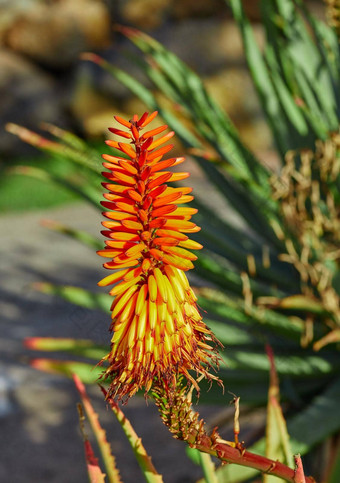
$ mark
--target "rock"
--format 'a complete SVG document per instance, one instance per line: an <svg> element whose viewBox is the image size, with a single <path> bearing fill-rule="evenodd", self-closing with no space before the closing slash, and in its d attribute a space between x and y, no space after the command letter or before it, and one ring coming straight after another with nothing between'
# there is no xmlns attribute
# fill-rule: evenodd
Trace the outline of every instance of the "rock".
<svg viewBox="0 0 340 483"><path fill-rule="evenodd" d="M120 12L125 22L127 22L144 30L147 29L152 29L158 27L162 24L169 13L171 5L171 0L126 0L120 3Z"/></svg>
<svg viewBox="0 0 340 483"><path fill-rule="evenodd" d="M50 5L39 3L35 4L29 9L23 11L13 24L7 33L6 38L7 45L17 52L29 56L40 63L55 68L65 68L77 59L80 53L87 50L103 48L110 42L110 20L107 8L101 1L85 0L60 0Z"/></svg>
<svg viewBox="0 0 340 483"><path fill-rule="evenodd" d="M243 47L239 32L234 22L230 20L214 18L202 19L195 18L165 26L154 34L155 38L177 55L200 75L205 76L210 75L232 63L244 64ZM262 30L259 25L255 25L254 30L256 38L260 46L263 44L263 35Z"/></svg>
<svg viewBox="0 0 340 483"><path fill-rule="evenodd" d="M67 126L67 120L63 110L63 100L57 90L55 82L52 78L39 68L34 66L25 59L14 53L4 49L0 49L0 96L1 100L0 121L0 153L3 155L21 154L27 151L27 146L11 134L7 133L4 128L5 124L9 122L17 123L33 129L37 129L40 123L44 121L58 124L61 126Z"/></svg>
<svg viewBox="0 0 340 483"><path fill-rule="evenodd" d="M205 79L204 82L208 91L217 102L228 114L234 120L248 118L254 115L254 112L259 111L259 107L252 82L246 68L242 67L232 67L221 70L216 74Z"/></svg>
<svg viewBox="0 0 340 483"><path fill-rule="evenodd" d="M0 45L3 45L5 40L6 34L13 26L19 16L29 9L34 7L35 4L37 4L37 0L1 0L0 5Z"/></svg>
<svg viewBox="0 0 340 483"><path fill-rule="evenodd" d="M273 141L272 134L266 122L262 117L253 117L247 120L243 119L235 123L240 135L241 140L254 152L256 152L260 160L264 154L268 151L272 149Z"/></svg>
<svg viewBox="0 0 340 483"><path fill-rule="evenodd" d="M104 94L101 89L99 89L95 81L92 77L90 71L86 69L80 69L77 73L77 80L73 88L69 101L69 107L73 117L74 117L78 124L85 132L91 136L96 136L103 133L103 132L97 122L92 123L92 118L96 118L96 115L111 111L111 119L117 109L114 101Z"/></svg>
<svg viewBox="0 0 340 483"><path fill-rule="evenodd" d="M221 0L173 0L173 4L172 8L174 17L180 19L196 17L218 16L222 14L227 12L225 1Z"/></svg>

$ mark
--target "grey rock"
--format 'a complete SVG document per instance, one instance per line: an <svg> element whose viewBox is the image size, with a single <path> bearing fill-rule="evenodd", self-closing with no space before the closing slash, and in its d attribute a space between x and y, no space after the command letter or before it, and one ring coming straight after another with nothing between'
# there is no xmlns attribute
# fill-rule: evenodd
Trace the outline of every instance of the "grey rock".
<svg viewBox="0 0 340 483"><path fill-rule="evenodd" d="M36 129L41 121L56 123L61 126L65 126L66 120L63 110L62 96L57 89L55 80L49 75L39 68L17 54L5 49L0 49L0 96L1 100L0 119L0 154L5 155L21 154L27 152L27 147L15 137L5 131L5 127L6 123L11 122L17 123L29 128Z"/></svg>

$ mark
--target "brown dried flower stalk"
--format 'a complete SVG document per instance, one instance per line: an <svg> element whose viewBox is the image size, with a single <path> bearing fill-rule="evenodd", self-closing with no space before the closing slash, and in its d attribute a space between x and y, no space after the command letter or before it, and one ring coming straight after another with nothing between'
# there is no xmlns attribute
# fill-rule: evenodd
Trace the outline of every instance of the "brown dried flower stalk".
<svg viewBox="0 0 340 483"><path fill-rule="evenodd" d="M302 293L308 297L315 298L320 302L326 315L323 320L331 330L338 330L340 326L340 298L335 289L333 282L340 265L340 250L339 246L340 232L340 206L336 199L340 173L340 133L334 133L325 141L317 141L315 151L308 150L287 152L286 163L279 177L273 177L272 182L274 198L280 201L282 215L286 231L277 232L277 236L284 241L286 248L286 253L281 254L280 259L294 265L300 275Z"/></svg>

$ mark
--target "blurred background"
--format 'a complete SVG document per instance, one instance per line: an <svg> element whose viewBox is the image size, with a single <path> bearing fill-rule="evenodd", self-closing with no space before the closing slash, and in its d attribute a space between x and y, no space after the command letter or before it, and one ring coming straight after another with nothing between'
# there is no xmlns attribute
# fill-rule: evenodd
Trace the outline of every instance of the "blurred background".
<svg viewBox="0 0 340 483"><path fill-rule="evenodd" d="M41 294L32 287L33 283L45 281L93 288L102 276L101 262L95 252L43 227L42 220L51 219L97 235L100 229L100 213L79 202L67 191L39 180L18 175L14 166L52 162L5 130L6 123L11 122L39 131L41 122L47 122L72 131L96 145L102 143L115 114L128 118L134 113L142 114L144 105L112 77L94 64L80 59L80 54L88 51L98 53L113 64L126 70L148 86L148 82L130 60L139 54L115 28L115 24L131 26L149 33L174 52L202 77L208 89L233 120L246 144L261 155L261 159L275 167L276 161L269 130L264 120L245 63L238 31L224 0L0 0L0 270L1 274L0 339L0 480L14 482L83 482L87 479L76 406L77 397L73 384L59 377L41 374L28 366L28 352L23 347L23 339L28 336L87 337L106 343L108 321L102 312L91 312ZM134 398L126 408L126 412L151 454L156 467L169 483L191 482L200 477L200 471L183 454L183 444L173 440L161 423L154 406L146 406L142 398ZM121 471L127 482L141 479L137 464L113 415L107 412L95 386L88 389L104 423ZM260 45L263 38L257 0L243 2ZM207 189L205 180L197 167L190 163L191 183L197 191ZM216 415L216 408L206 407L201 411L211 422L229 412L226 395L226 408ZM322 1L310 1L309 6L319 17L325 15ZM245 419L248 431L252 432L252 423ZM232 429L225 437L232 438Z"/></svg>

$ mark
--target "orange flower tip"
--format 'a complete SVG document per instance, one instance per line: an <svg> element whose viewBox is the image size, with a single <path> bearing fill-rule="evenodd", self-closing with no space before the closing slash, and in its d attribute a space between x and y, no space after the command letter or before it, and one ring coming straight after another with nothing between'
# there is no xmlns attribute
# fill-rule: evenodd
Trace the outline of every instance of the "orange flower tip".
<svg viewBox="0 0 340 483"><path fill-rule="evenodd" d="M119 143L113 140L105 140L105 144L109 146L110 147L117 149L119 149Z"/></svg>
<svg viewBox="0 0 340 483"><path fill-rule="evenodd" d="M109 127L108 130L114 134L118 136L124 137L125 138L130 139L132 138L131 134L125 131L111 127Z"/></svg>
<svg viewBox="0 0 340 483"><path fill-rule="evenodd" d="M117 122L126 127L130 129L131 127L131 123L128 121L127 121L119 116L114 116L114 118Z"/></svg>
<svg viewBox="0 0 340 483"><path fill-rule="evenodd" d="M158 112L159 111L155 111L149 115L143 122L143 123L140 124L139 127L143 128L151 122L152 122L153 119L157 116Z"/></svg>
<svg viewBox="0 0 340 483"><path fill-rule="evenodd" d="M143 114L137 123L138 127L139 125L140 127L147 118L149 114L149 112L144 112Z"/></svg>

